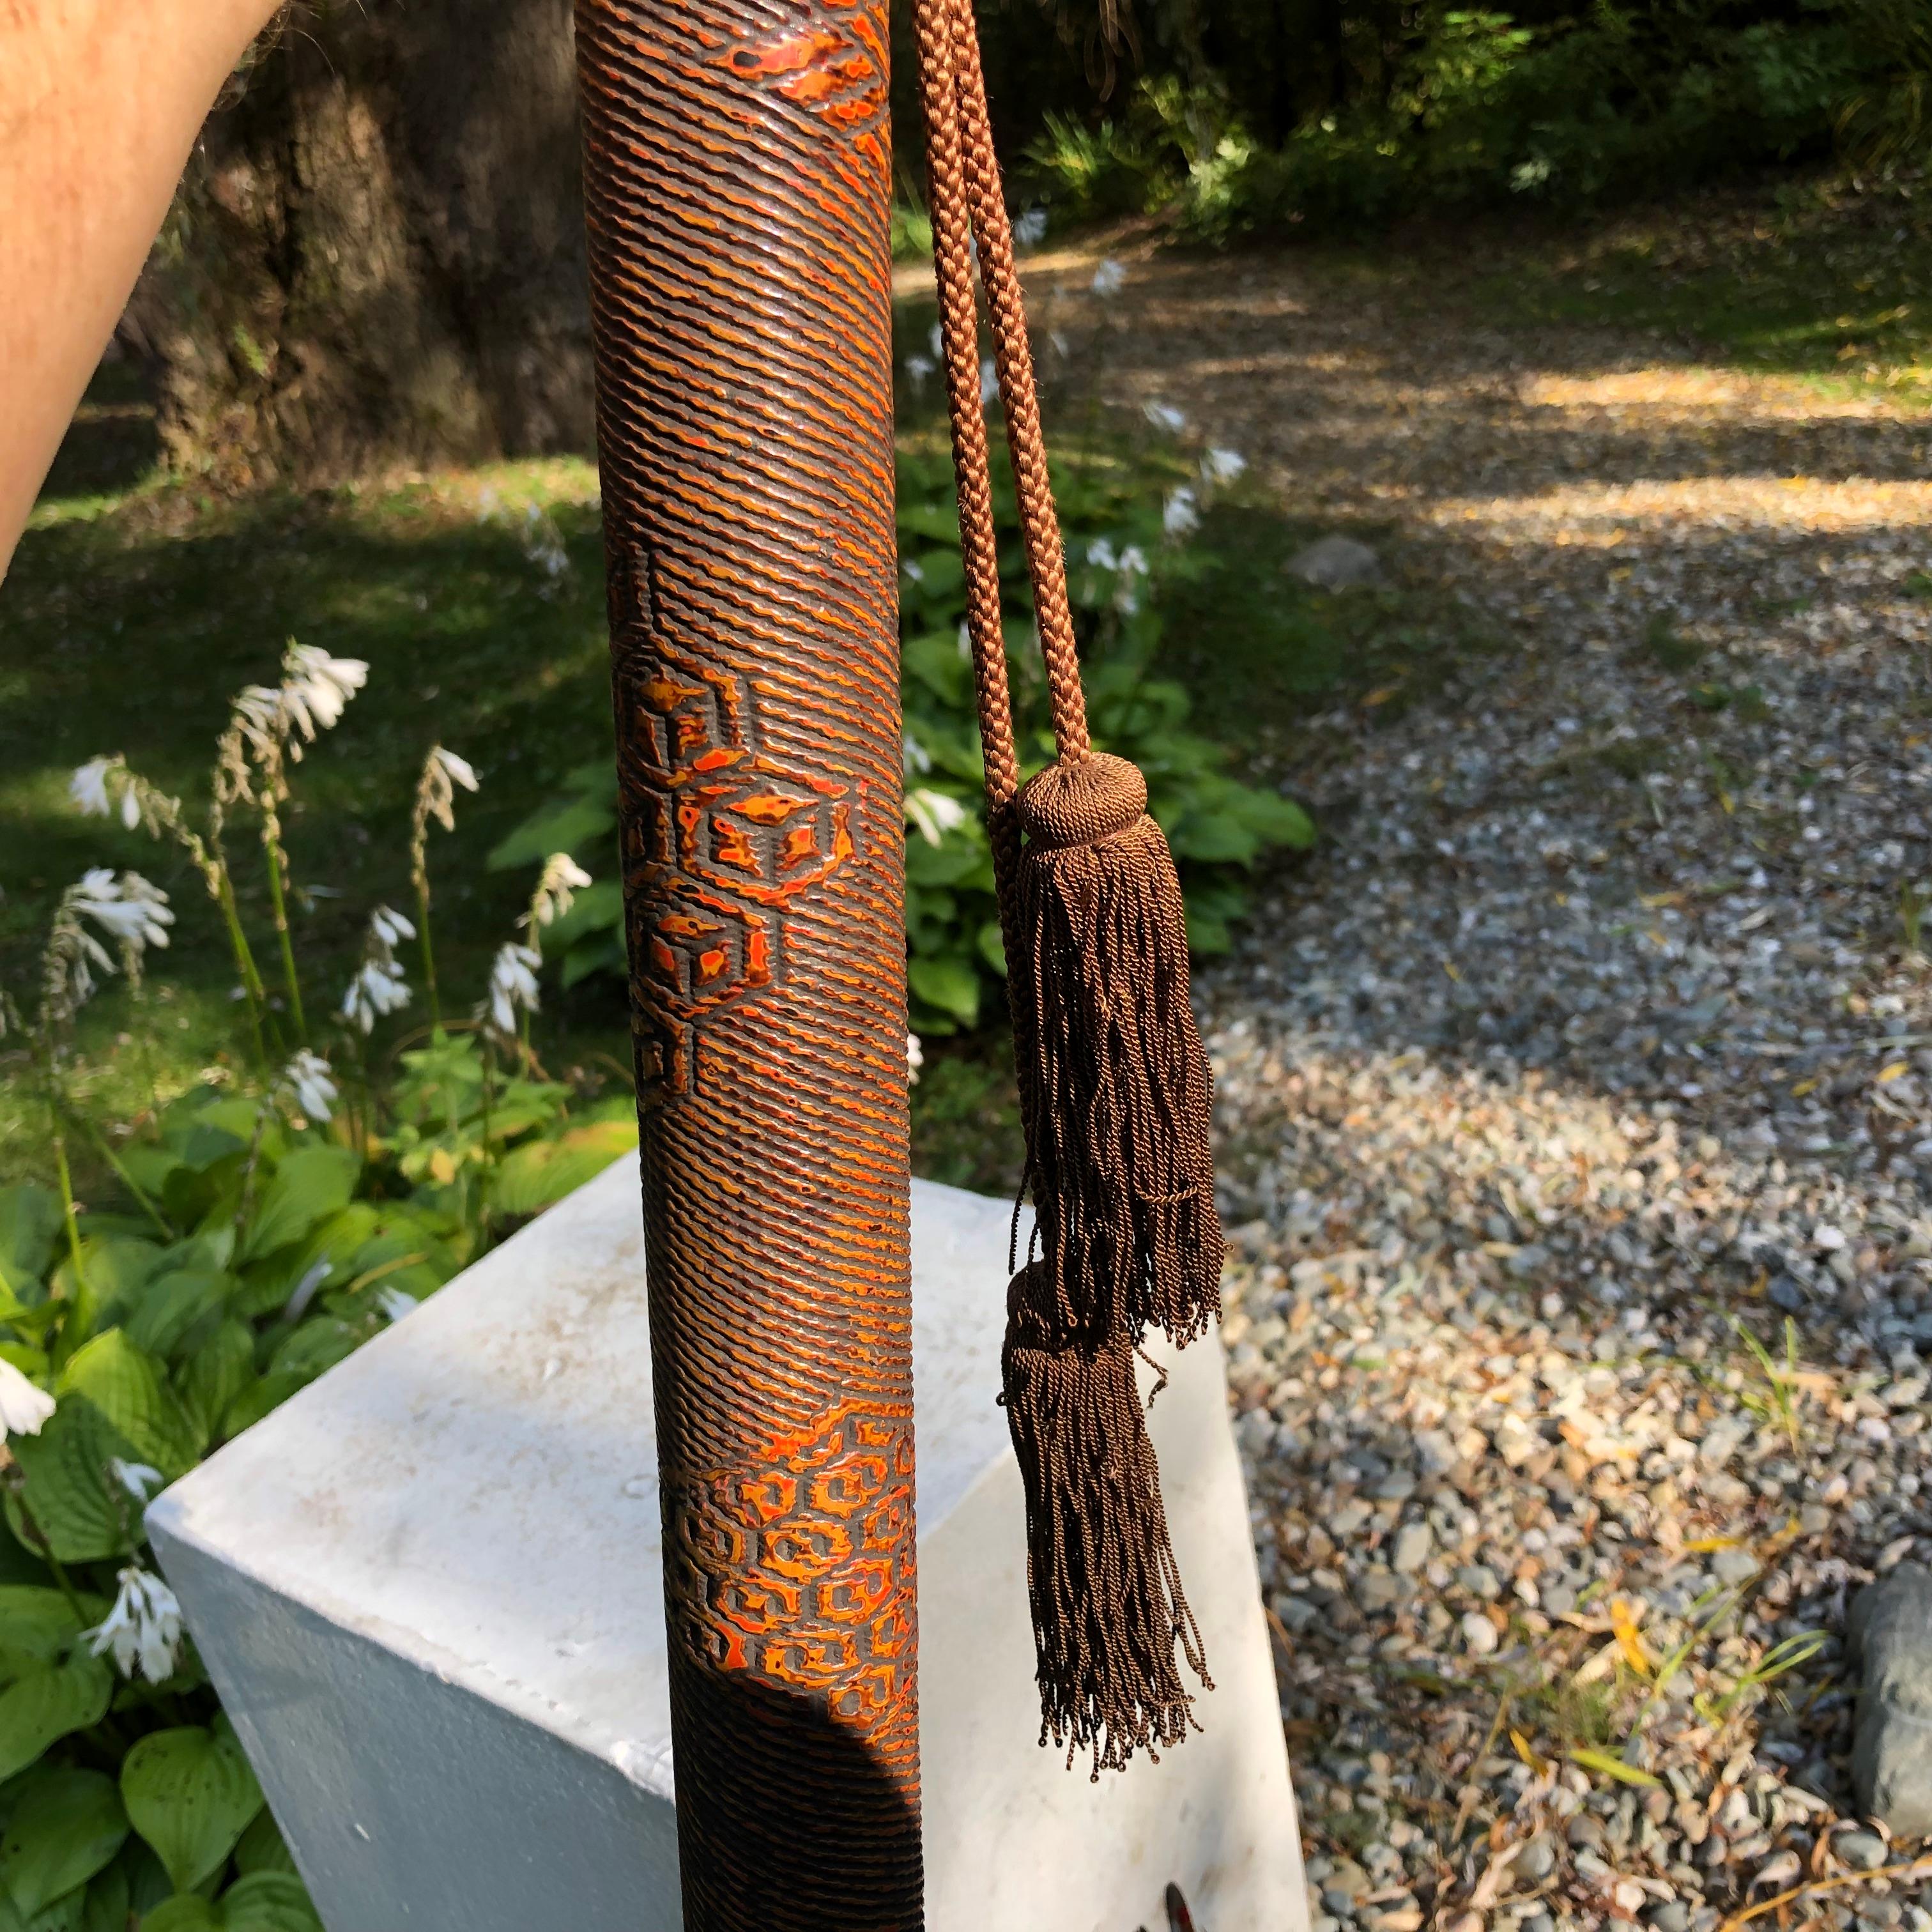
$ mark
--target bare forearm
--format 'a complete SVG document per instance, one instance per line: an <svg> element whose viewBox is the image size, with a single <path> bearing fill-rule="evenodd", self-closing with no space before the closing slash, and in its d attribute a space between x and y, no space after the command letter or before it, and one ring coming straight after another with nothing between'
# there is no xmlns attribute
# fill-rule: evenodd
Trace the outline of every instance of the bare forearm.
<svg viewBox="0 0 1932 1932"><path fill-rule="evenodd" d="M224 80L274 10L274 0L0 0L0 571L3 572L52 458L158 232L198 130Z"/></svg>

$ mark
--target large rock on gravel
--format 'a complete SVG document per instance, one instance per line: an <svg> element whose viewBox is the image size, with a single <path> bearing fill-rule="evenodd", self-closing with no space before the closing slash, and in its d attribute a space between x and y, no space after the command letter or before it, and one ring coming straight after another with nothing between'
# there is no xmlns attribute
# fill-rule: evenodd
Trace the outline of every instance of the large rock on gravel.
<svg viewBox="0 0 1932 1932"><path fill-rule="evenodd" d="M1358 540L1337 535L1322 538L1298 551L1285 567L1289 574L1318 587L1336 592L1377 583L1382 578L1381 564L1375 550Z"/></svg>
<svg viewBox="0 0 1932 1932"><path fill-rule="evenodd" d="M1901 1564L1882 1580L1859 1593L1850 1612L1849 1634L1854 1653L1863 1660L1863 1684L1851 1768L1861 1809L1888 1825L1896 1838L1932 1835L1932 1570L1919 1564Z"/></svg>

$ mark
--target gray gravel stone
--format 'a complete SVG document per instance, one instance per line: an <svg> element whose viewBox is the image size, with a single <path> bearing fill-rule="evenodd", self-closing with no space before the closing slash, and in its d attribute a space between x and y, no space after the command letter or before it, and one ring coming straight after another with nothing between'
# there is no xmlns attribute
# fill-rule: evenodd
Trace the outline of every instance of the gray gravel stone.
<svg viewBox="0 0 1932 1932"><path fill-rule="evenodd" d="M1883 1840L1874 1834L1860 1832L1840 1834L1832 1840L1832 1848L1839 1859L1852 1870L1869 1871L1880 1868L1886 1861L1888 1850Z"/></svg>
<svg viewBox="0 0 1932 1932"><path fill-rule="evenodd" d="M1322 538L1297 552L1286 566L1288 572L1306 582L1332 591L1358 587L1379 581L1382 572L1376 553L1369 546L1354 538L1337 535Z"/></svg>
<svg viewBox="0 0 1932 1932"><path fill-rule="evenodd" d="M1882 1580L1858 1593L1848 1622L1848 1636L1863 1666L1863 1685L1851 1766L1854 1786L1864 1811L1885 1822L1897 1837L1912 1838L1932 1833L1932 1568L1902 1562Z"/></svg>
<svg viewBox="0 0 1932 1932"><path fill-rule="evenodd" d="M1404 1526L1396 1537L1391 1558L1391 1567L1399 1574L1410 1574L1421 1568L1427 1561L1432 1546L1432 1534L1426 1523L1412 1523Z"/></svg>

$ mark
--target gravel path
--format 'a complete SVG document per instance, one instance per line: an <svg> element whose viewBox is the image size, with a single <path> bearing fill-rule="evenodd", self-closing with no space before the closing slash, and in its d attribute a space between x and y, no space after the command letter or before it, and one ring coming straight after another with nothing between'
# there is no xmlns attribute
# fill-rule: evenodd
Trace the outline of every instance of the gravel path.
<svg viewBox="0 0 1932 1932"><path fill-rule="evenodd" d="M1844 1774L1852 1704L1840 1640L1847 1596L1897 1562L1932 1555L1926 1360L1932 1359L1932 974L1905 946L1905 921L1932 875L1932 422L1882 403L1834 401L1795 380L1744 379L1604 334L1501 334L1290 256L1196 264L1149 256L1105 307L1084 292L1091 258L1039 263L1048 326L1102 329L1115 400L1172 404L1203 442L1234 446L1295 517L1374 537L1397 580L1466 600L1507 643L1392 724L1357 709L1322 719L1291 748L1285 778L1324 828L1319 852L1275 881L1239 955L1206 980L1234 1260L1226 1335L1322 1932L1548 1932L1638 1919L1669 1932L1707 1932L1757 1906L1763 1923L1932 1928L1932 1870L1856 1816Z"/></svg>

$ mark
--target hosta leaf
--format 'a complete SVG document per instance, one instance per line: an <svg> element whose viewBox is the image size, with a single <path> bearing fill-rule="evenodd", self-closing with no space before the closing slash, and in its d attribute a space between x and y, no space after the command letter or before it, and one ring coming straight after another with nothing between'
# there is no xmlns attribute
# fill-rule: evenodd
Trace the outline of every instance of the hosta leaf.
<svg viewBox="0 0 1932 1932"><path fill-rule="evenodd" d="M272 1811L265 1804L238 1840L234 1855L238 1872L244 1876L264 1872L293 1874L295 1863Z"/></svg>
<svg viewBox="0 0 1932 1932"><path fill-rule="evenodd" d="M86 1888L78 1888L29 1917L16 1912L8 1893L0 1888L0 1932L86 1932L86 1908L87 1893Z"/></svg>
<svg viewBox="0 0 1932 1932"><path fill-rule="evenodd" d="M352 1353L363 1337L361 1331L339 1320L328 1317L311 1318L286 1337L277 1349L270 1364L272 1372L292 1376L301 1384L310 1382Z"/></svg>
<svg viewBox="0 0 1932 1932"><path fill-rule="evenodd" d="M62 1214L58 1199L46 1190L25 1183L0 1190L0 1264L12 1277L25 1282L40 1280L50 1264L62 1227Z"/></svg>
<svg viewBox="0 0 1932 1932"><path fill-rule="evenodd" d="M254 1336L246 1324L230 1317L222 1322L210 1338L194 1352L179 1376L179 1393L204 1436L212 1438L228 1407L253 1380L255 1373Z"/></svg>
<svg viewBox="0 0 1932 1932"><path fill-rule="evenodd" d="M92 1562L129 1550L139 1534L138 1514L130 1498L109 1473L112 1457L144 1460L90 1402L77 1400L62 1402L36 1436L10 1438L8 1446L25 1478L22 1488L6 1491L5 1507L9 1526L26 1550L63 1562Z"/></svg>
<svg viewBox="0 0 1932 1932"><path fill-rule="evenodd" d="M157 1467L170 1480L182 1474L198 1459L206 1445L206 1434L168 1385L159 1364L137 1347L124 1330L110 1329L86 1344L70 1358L57 1382L56 1394L62 1398L83 1397L134 1450L138 1460Z"/></svg>
<svg viewBox="0 0 1932 1932"><path fill-rule="evenodd" d="M44 1769L23 1781L0 1840L0 1882L20 1916L30 1920L50 1904L79 1890L112 1858L128 1834L128 1824L115 1782L104 1773L82 1768Z"/></svg>
<svg viewBox="0 0 1932 1932"><path fill-rule="evenodd" d="M145 1915L140 1921L140 1932L223 1932L225 1921L216 1906L204 1898L191 1894L171 1897Z"/></svg>
<svg viewBox="0 0 1932 1932"><path fill-rule="evenodd" d="M230 1405L221 1419L219 1432L224 1439L242 1433L306 1385L304 1377L278 1371L261 1376L248 1385Z"/></svg>
<svg viewBox="0 0 1932 1932"><path fill-rule="evenodd" d="M260 1871L242 1878L227 1890L220 1901L224 1932L322 1932L321 1922L299 1878L292 1872Z"/></svg>
<svg viewBox="0 0 1932 1932"><path fill-rule="evenodd" d="M145 1286L123 1323L129 1338L146 1353L164 1360L172 1358L198 1320L223 1304L238 1284L236 1277L224 1271L190 1268L161 1274Z"/></svg>
<svg viewBox="0 0 1932 1932"><path fill-rule="evenodd" d="M21 1584L0 1586L0 1684L8 1684L28 1672L58 1662L83 1625L73 1605L59 1589ZM82 1598L82 1610L91 1616L105 1613L97 1599Z"/></svg>
<svg viewBox="0 0 1932 1932"><path fill-rule="evenodd" d="M638 1143L635 1121L606 1121L574 1129L553 1140L540 1141L518 1148L506 1156L492 1176L488 1190L494 1210L511 1216L532 1215L565 1198Z"/></svg>
<svg viewBox="0 0 1932 1932"><path fill-rule="evenodd" d="M132 1906L125 1860L117 1858L95 1876L87 1888L81 1922L81 1932L125 1932Z"/></svg>
<svg viewBox="0 0 1932 1932"><path fill-rule="evenodd" d="M1237 817L1227 814L1201 815L1190 814L1174 828L1171 842L1176 856L1200 862L1248 863L1260 850L1261 836Z"/></svg>
<svg viewBox="0 0 1932 1932"><path fill-rule="evenodd" d="M908 963L908 980L913 993L920 999L970 1026L977 1020L981 985L976 969L968 960L955 955L939 957L914 958Z"/></svg>
<svg viewBox="0 0 1932 1932"><path fill-rule="evenodd" d="M1316 842L1316 831L1312 820L1302 807L1280 794L1258 788L1243 788L1238 808L1243 820L1268 843L1304 849Z"/></svg>
<svg viewBox="0 0 1932 1932"><path fill-rule="evenodd" d="M68 1660L26 1673L0 1694L0 1782L33 1764L57 1739L98 1722L107 1711L114 1684L109 1666L82 1651Z"/></svg>
<svg viewBox="0 0 1932 1932"><path fill-rule="evenodd" d="M609 798L580 795L547 803L507 834L490 853L485 864L492 871L541 862L554 852L565 851L577 856L609 850L616 818L614 768L610 776Z"/></svg>
<svg viewBox="0 0 1932 1932"><path fill-rule="evenodd" d="M248 1227L238 1257L243 1262L255 1259L300 1239L348 1204L361 1170L361 1158L351 1150L326 1144L301 1147L280 1161Z"/></svg>
<svg viewBox="0 0 1932 1932"><path fill-rule="evenodd" d="M178 1892L188 1892L220 1867L263 1802L260 1789L230 1727L219 1718L213 1732L190 1726L152 1733L135 1743L122 1766L121 1790L130 1820L160 1858Z"/></svg>

